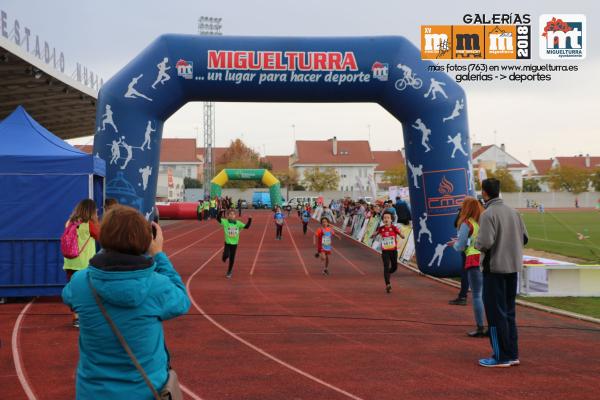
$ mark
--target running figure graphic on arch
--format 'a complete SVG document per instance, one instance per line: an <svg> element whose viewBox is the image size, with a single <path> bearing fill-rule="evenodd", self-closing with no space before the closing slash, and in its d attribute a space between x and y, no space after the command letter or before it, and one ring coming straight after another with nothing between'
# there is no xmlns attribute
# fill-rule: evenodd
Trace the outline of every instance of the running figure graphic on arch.
<svg viewBox="0 0 600 400"><path fill-rule="evenodd" d="M152 132L156 132L156 129L153 129L151 124L151 120L148 120L145 133L145 138L140 148L143 152L145 146L149 151L151 148L150 143L151 145L151 134Z"/></svg>
<svg viewBox="0 0 600 400"><path fill-rule="evenodd" d="M128 84L128 88L124 96L124 97L129 98L135 99L138 98L143 98L149 101L152 101L152 99L137 91L134 87L143 76L143 74L141 74L136 77L132 78L131 82Z"/></svg>
<svg viewBox="0 0 600 400"><path fill-rule="evenodd" d="M424 95L425 98L429 98L430 94L431 96L431 100L436 100L436 93L438 93L444 97L444 98L448 99L448 97L445 92L442 86L446 85L444 82L438 81L433 78L430 78L430 86L428 90Z"/></svg>
<svg viewBox="0 0 600 400"><path fill-rule="evenodd" d="M428 235L429 244L430 243L432 243L432 235L430 231L427 226L428 213L424 212L423 217L419 217L419 227L420 225L419 233L417 238L417 242L420 243L421 235L424 234Z"/></svg>
<svg viewBox="0 0 600 400"><path fill-rule="evenodd" d="M126 168L128 164L131 160L133 155L133 146L129 145L125 142L125 138L123 135L121 138L121 145L126 149L127 155L124 164L119 168L122 170L126 169Z"/></svg>
<svg viewBox="0 0 600 400"><path fill-rule="evenodd" d="M429 137L431 134L431 129L427 128L420 118L418 118L415 122L415 123L412 127L422 132L422 139L421 143L425 148L425 153L431 151L431 147L429 145Z"/></svg>
<svg viewBox="0 0 600 400"><path fill-rule="evenodd" d="M150 86L154 89L156 89L156 86L159 82L162 86L166 82L171 79L170 75L165 71L172 69L167 65L169 61L167 57L165 57L162 62L160 62L157 66L158 70L158 74L156 79L155 82Z"/></svg>
<svg viewBox="0 0 600 400"><path fill-rule="evenodd" d="M464 156L468 156L463 147L462 140L462 135L459 131L454 137L448 136L448 139L447 143L452 143L454 146L451 156L451 158L455 158L455 155L456 151L460 151Z"/></svg>
<svg viewBox="0 0 600 400"><path fill-rule="evenodd" d="M449 120L452 120L460 116L460 112L464 109L464 99L460 99L462 100L456 100L456 102L453 110L450 116L442 118L444 123Z"/></svg>
<svg viewBox="0 0 600 400"><path fill-rule="evenodd" d="M413 183L415 188L420 188L418 184L418 177L422 176L423 174L423 170L422 172L423 165L421 164L417 167L418 166L413 166L407 159L407 163L411 172L413 179Z"/></svg>
<svg viewBox="0 0 600 400"><path fill-rule="evenodd" d="M439 243L441 244L437 244L435 249L433 258L431 260L427 266L432 267L436 260L437 258L437 267L439 267L441 263L444 253L445 248L446 250L447 244L443 244Z"/></svg>
<svg viewBox="0 0 600 400"><path fill-rule="evenodd" d="M115 132L118 133L118 131L117 127L114 122L113 116L113 112L111 108L110 104L106 104L105 109L105 113L101 116L104 118L101 123L102 127L99 126L97 129L98 132L102 131L106 131L105 130L107 124L112 126Z"/></svg>

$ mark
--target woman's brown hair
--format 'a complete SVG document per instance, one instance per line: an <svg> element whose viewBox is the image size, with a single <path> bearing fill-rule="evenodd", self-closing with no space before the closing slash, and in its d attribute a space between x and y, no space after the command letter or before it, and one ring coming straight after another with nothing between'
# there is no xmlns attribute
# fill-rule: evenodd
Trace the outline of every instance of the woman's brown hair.
<svg viewBox="0 0 600 400"><path fill-rule="evenodd" d="M152 240L152 233L151 226L147 220L136 210L130 207L120 205L116 205L109 210L105 215L101 224L100 239L101 246L105 249L127 254L136 255L143 255L148 249Z"/></svg>
<svg viewBox="0 0 600 400"><path fill-rule="evenodd" d="M89 221L95 219L96 213L96 205L94 200L90 199L85 199L80 201L75 208L69 218L69 222L74 222L79 221L84 223Z"/></svg>
<svg viewBox="0 0 600 400"><path fill-rule="evenodd" d="M457 226L459 226L468 219L473 218L478 223L481 215L484 210L480 202L476 199L472 197L466 197L462 204L457 223Z"/></svg>

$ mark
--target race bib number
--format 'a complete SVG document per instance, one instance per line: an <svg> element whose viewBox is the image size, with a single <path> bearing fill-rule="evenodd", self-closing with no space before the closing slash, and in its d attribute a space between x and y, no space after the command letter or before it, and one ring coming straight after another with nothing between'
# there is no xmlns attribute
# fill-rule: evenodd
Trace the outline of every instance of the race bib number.
<svg viewBox="0 0 600 400"><path fill-rule="evenodd" d="M385 250L395 250L396 248L395 238L391 236L387 237L384 237L382 241L382 248Z"/></svg>
<svg viewBox="0 0 600 400"><path fill-rule="evenodd" d="M233 238L237 237L239 231L237 227L233 226L229 226L231 227L228 227L227 232L228 237Z"/></svg>
<svg viewBox="0 0 600 400"><path fill-rule="evenodd" d="M332 241L331 240L331 236L323 236L321 241L322 247L325 250L330 250Z"/></svg>

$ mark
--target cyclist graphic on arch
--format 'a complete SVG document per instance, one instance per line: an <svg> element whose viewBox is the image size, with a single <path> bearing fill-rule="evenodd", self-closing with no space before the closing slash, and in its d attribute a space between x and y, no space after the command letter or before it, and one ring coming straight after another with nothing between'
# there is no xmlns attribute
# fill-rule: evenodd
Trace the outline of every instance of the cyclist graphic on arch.
<svg viewBox="0 0 600 400"><path fill-rule="evenodd" d="M421 88L423 83L421 79L417 77L415 73L413 73L412 69L406 65L402 64L398 64L396 67L403 71L404 74L402 78L397 80L395 83L395 88L400 91L404 90L407 86L411 86L413 89L417 90Z"/></svg>

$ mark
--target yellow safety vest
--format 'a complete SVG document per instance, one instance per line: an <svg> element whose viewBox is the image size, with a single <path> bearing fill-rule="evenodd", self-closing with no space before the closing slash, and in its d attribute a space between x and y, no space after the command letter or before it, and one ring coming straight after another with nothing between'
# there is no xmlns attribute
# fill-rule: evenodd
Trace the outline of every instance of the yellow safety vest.
<svg viewBox="0 0 600 400"><path fill-rule="evenodd" d="M210 207L212 208L216 208L216 202L215 200L211 200L210 203Z"/></svg>
<svg viewBox="0 0 600 400"><path fill-rule="evenodd" d="M480 254L481 252L474 247L476 241L478 236L479 229L479 225L473 218L469 218L469 222L470 222L473 228L473 232L469 239L469 244L465 250L465 253L467 256Z"/></svg>

